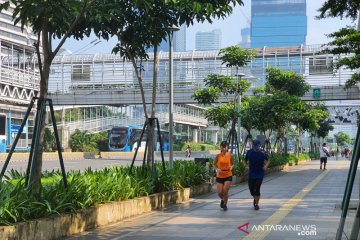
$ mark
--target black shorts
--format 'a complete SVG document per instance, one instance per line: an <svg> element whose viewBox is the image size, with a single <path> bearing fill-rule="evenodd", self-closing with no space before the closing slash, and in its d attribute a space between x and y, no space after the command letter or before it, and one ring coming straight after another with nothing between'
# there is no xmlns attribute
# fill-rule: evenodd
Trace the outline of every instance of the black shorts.
<svg viewBox="0 0 360 240"><path fill-rule="evenodd" d="M252 196L260 196L260 188L263 180L262 178L260 179L250 179L249 177L248 182L248 184L250 192Z"/></svg>
<svg viewBox="0 0 360 240"><path fill-rule="evenodd" d="M320 163L327 163L327 157L321 157L320 159Z"/></svg>
<svg viewBox="0 0 360 240"><path fill-rule="evenodd" d="M233 182L232 181L232 176L225 178L220 178L216 177L216 182L219 183L223 184L227 181Z"/></svg>

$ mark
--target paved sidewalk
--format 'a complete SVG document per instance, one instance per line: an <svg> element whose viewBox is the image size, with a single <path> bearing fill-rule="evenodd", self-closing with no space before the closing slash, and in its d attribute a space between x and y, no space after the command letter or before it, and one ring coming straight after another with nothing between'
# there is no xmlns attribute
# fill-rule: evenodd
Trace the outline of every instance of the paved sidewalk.
<svg viewBox="0 0 360 240"><path fill-rule="evenodd" d="M339 224L341 211L334 206L341 204L350 162L330 160L326 170L319 170L319 160L292 167L286 172L281 172L270 174L264 180L261 191L262 197L259 204L261 210L257 211L253 210L252 201L245 182L230 189L229 211L225 212L218 207L220 202L215 191L211 193L189 201L160 211L156 211L133 218L102 228L100 228L67 239L125 239L138 240L147 239L152 240L172 239L176 240L209 239L268 239L272 240L291 239L334 239ZM349 216L344 229L346 235L349 236L352 225L352 217L356 211L349 210ZM355 204L359 197L359 180L355 179L352 200ZM342 239L347 239L344 234Z"/></svg>

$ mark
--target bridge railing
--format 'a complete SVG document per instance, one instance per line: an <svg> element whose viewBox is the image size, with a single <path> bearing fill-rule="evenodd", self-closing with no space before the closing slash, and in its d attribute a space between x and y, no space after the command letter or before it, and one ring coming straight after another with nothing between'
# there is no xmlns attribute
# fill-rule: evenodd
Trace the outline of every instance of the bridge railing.
<svg viewBox="0 0 360 240"><path fill-rule="evenodd" d="M1 75L0 82L7 85L24 88L27 89L37 90L37 92L40 88L40 78L39 74L32 70L25 70L5 65L1 65L0 68L0 73Z"/></svg>
<svg viewBox="0 0 360 240"><path fill-rule="evenodd" d="M101 117L103 118L98 118L83 120L74 121L65 123L64 128L68 130L71 135L77 129L83 131L96 132L108 130L115 126L141 125L145 122L140 119L132 119L125 117ZM63 127L62 123L61 123L57 125L60 127Z"/></svg>
<svg viewBox="0 0 360 240"><path fill-rule="evenodd" d="M98 55L78 55L72 56L68 55L54 59L49 85L49 91L54 92L73 93L90 90L103 91L121 90L138 92L140 88L131 63L123 60L122 58L116 55L96 54ZM239 69L239 72L245 73L244 79L248 79L255 86L263 85L266 81L266 68L270 66L282 68L283 70L296 72L303 75L306 81L313 86L344 85L353 72L342 68L336 72L331 71L329 68L333 62L338 60L338 57L322 52L327 47L322 45L309 45L307 46L300 46L263 48L255 49L259 53L258 57L252 60L247 67ZM221 74L230 76L234 76L237 72L236 68L229 68L224 65L220 59L219 51L194 51L190 52L180 52L174 53L174 89L184 88L191 89L204 88L204 78L209 74ZM161 53L159 56L159 64L157 90L161 91L168 91L169 73L168 53ZM149 53L149 61L143 63L143 86L146 91L152 91L153 68L152 55Z"/></svg>

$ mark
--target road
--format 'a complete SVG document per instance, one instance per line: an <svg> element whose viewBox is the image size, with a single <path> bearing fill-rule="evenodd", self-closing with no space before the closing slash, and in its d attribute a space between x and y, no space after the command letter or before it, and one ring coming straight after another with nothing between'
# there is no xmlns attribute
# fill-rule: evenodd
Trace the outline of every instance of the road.
<svg viewBox="0 0 360 240"><path fill-rule="evenodd" d="M89 168L95 170L99 170L107 167L118 166L123 166L130 165L133 159L124 157L121 159L94 159L74 160L70 160L64 161L65 169L66 171L77 170L83 170ZM10 161L6 171L13 169L21 172L25 172L27 167L27 161ZM60 165L59 161L51 160L46 160L46 158L43 162L43 171L60 170ZM175 160L185 159L190 160L194 160L195 157L205 157L202 155L197 153L193 153L191 158L186 158L179 154L175 154L174 157ZM136 166L142 165L142 160L136 160L134 164ZM0 161L0 168L2 169L4 165L4 161ZM161 158L155 158L155 162L161 162ZM165 158L165 161L169 160Z"/></svg>

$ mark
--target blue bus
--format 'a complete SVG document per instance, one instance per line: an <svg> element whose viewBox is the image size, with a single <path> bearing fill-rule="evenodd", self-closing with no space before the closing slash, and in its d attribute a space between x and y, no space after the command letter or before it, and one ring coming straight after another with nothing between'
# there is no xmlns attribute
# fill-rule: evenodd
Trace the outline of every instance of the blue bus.
<svg viewBox="0 0 360 240"><path fill-rule="evenodd" d="M0 153L2 153L6 152L6 139L7 141L6 134L6 124L7 120L6 115L0 114Z"/></svg>
<svg viewBox="0 0 360 240"><path fill-rule="evenodd" d="M140 152L144 152L146 144L147 136L146 131L144 134L139 147L138 142L140 138L143 127L141 126L129 126L127 127L114 127L108 132L109 146L109 151L134 152L138 147ZM164 130L160 131L162 141L163 151L169 151L169 132ZM156 151L160 151L160 143L158 139L156 141ZM157 131L156 134L157 137Z"/></svg>

